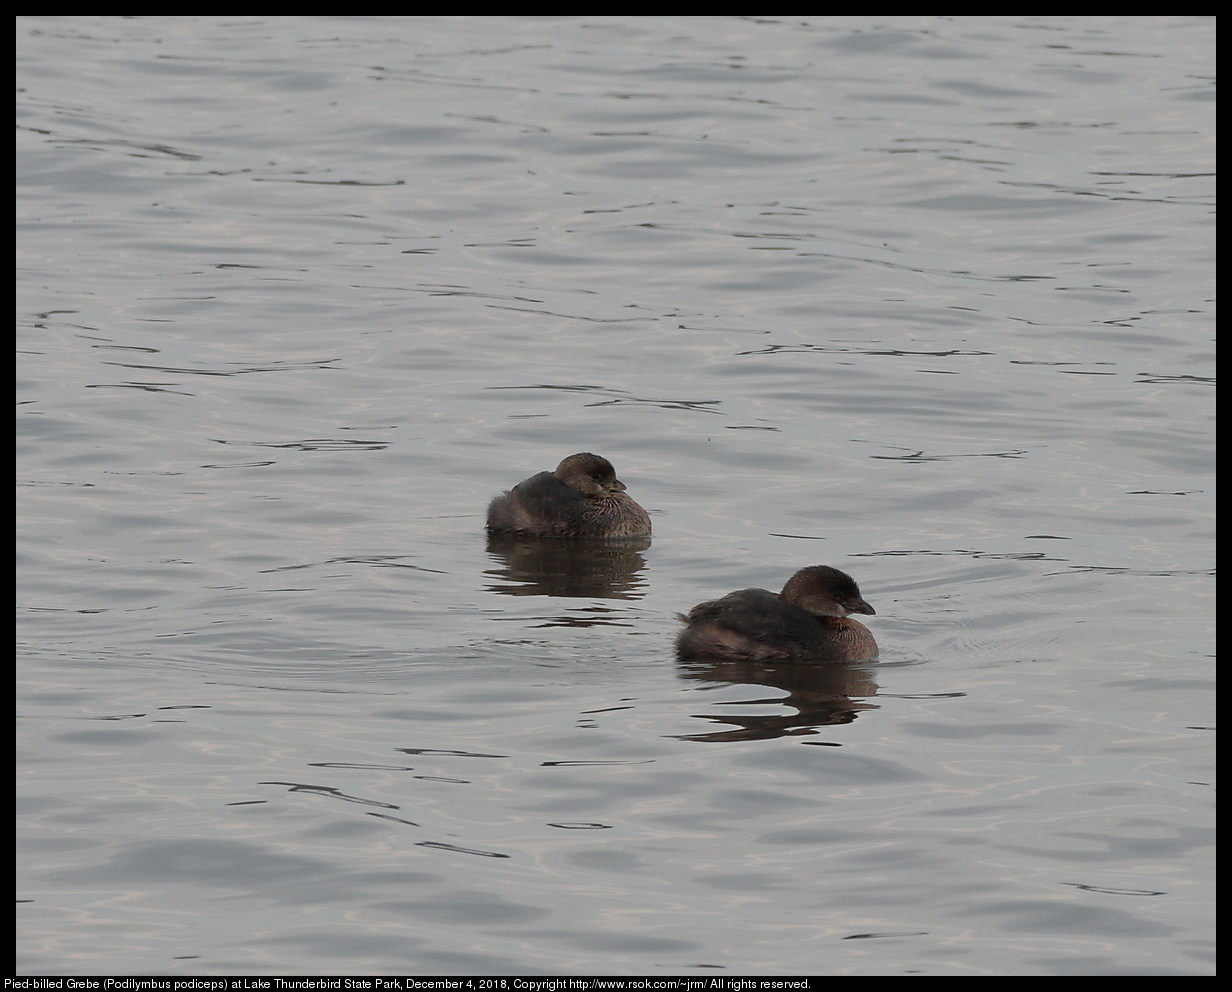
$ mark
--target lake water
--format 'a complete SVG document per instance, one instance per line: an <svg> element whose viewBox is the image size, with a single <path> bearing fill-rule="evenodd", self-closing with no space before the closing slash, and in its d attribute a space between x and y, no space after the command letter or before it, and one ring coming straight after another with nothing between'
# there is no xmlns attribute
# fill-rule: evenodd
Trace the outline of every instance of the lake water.
<svg viewBox="0 0 1232 992"><path fill-rule="evenodd" d="M16 23L16 586L17 972L625 975L1214 973L1215 965L1215 20L1190 18L486 19L19 18ZM680 664L672 655L677 612L738 587L778 587L802 564L843 567L874 606L881 662L856 670ZM579 549L487 544L482 521L491 495L583 449L606 454L655 525L648 546Z"/></svg>

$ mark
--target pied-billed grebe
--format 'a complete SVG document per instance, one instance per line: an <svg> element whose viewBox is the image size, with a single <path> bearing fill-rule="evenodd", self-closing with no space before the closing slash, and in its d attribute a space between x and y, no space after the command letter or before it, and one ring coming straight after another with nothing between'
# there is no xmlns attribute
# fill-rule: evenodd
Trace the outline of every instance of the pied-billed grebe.
<svg viewBox="0 0 1232 992"><path fill-rule="evenodd" d="M701 603L681 618L687 625L676 642L680 657L701 657L759 661L791 661L821 663L860 662L875 659L879 652L872 633L862 624L847 617L852 613L875 615L875 610L862 598L856 582L846 573L829 566L809 566L792 575L779 595L760 588L741 589L714 601Z"/></svg>
<svg viewBox="0 0 1232 992"><path fill-rule="evenodd" d="M626 494L626 487L616 477L613 465L605 458L586 451L564 458L553 472L540 472L492 500L488 508L487 529L492 533L565 538L608 538L649 536L652 522L645 510Z"/></svg>

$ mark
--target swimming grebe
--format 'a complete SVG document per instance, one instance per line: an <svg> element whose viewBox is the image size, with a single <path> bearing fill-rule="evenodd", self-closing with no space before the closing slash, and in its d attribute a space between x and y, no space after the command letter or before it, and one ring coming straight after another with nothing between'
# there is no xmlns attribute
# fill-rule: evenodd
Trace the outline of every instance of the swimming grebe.
<svg viewBox="0 0 1232 992"><path fill-rule="evenodd" d="M565 538L611 538L648 536L651 532L651 522L645 510L626 494L626 486L616 478L613 466L607 459L588 451L564 458L553 472L540 472L493 499L488 507L487 530L492 533Z"/></svg>
<svg viewBox="0 0 1232 992"><path fill-rule="evenodd" d="M875 659L879 652L872 634L866 626L847 617L853 613L875 615L875 609L862 598L856 582L848 574L829 566L812 566L801 569L790 578L779 595L760 588L743 589L698 605L681 618L687 626L677 639L678 656L759 661L793 661L819 663L860 662Z"/></svg>

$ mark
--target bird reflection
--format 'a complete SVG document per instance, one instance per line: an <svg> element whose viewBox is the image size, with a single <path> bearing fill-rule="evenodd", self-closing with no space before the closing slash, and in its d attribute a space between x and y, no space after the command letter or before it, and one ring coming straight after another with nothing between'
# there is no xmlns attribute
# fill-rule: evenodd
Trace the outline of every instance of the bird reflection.
<svg viewBox="0 0 1232 992"><path fill-rule="evenodd" d="M817 727L853 722L860 711L877 708L876 704L865 700L876 696L878 686L869 667L841 664L772 663L718 659L694 659L678 661L678 670L682 678L708 682L765 686L785 691L787 695L732 702L725 705L764 708L771 706L781 707L786 711L775 715L697 714L698 718L734 728L695 735L676 735L683 740L718 742L772 739L785 736L812 735Z"/></svg>
<svg viewBox="0 0 1232 992"><path fill-rule="evenodd" d="M646 561L642 553L650 544L650 537L586 540L533 538L496 534L488 536L487 549L497 567L485 570L485 575L497 580L489 583L487 591L514 596L550 596L607 599L640 599L644 597Z"/></svg>

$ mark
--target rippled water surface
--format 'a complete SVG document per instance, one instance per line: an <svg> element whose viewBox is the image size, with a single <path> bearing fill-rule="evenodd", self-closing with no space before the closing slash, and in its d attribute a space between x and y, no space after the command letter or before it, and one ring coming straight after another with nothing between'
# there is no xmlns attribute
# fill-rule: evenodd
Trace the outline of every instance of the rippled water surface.
<svg viewBox="0 0 1232 992"><path fill-rule="evenodd" d="M17 970L21 972L274 973L1209 973L1214 971L1215 22L1197 19L20 19L16 20ZM797 567L817 562L849 570L872 605L882 660L859 670L676 662L676 612L738 587L778 587ZM653 520L654 540L613 548L486 541L482 513L492 494L583 449L604 453Z"/></svg>

